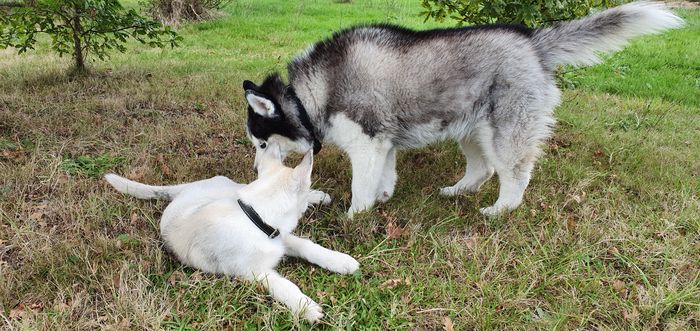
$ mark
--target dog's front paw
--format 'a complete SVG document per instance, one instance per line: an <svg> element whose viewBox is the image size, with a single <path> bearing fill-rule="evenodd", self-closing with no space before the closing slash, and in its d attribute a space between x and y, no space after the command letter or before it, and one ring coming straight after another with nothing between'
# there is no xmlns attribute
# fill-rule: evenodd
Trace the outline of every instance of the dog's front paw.
<svg viewBox="0 0 700 331"><path fill-rule="evenodd" d="M322 308L314 301L309 299L306 305L302 308L304 317L308 322L313 324L317 322L324 316Z"/></svg>
<svg viewBox="0 0 700 331"><path fill-rule="evenodd" d="M322 204L326 205L331 203L332 200L330 196L326 193L322 191L318 190L312 190L309 195L309 204Z"/></svg>
<svg viewBox="0 0 700 331"><path fill-rule="evenodd" d="M450 197L458 194L459 193L459 189L455 186L451 186L447 187L444 187L440 189L440 193L441 195Z"/></svg>
<svg viewBox="0 0 700 331"><path fill-rule="evenodd" d="M506 205L501 205L495 204L492 206L488 207L480 208L480 212L484 215L490 217L495 217L500 216L516 208Z"/></svg>
<svg viewBox="0 0 700 331"><path fill-rule="evenodd" d="M328 256L323 266L326 269L337 273L344 274L350 274L354 272L359 269L359 262L352 257L346 254L334 251L330 256Z"/></svg>

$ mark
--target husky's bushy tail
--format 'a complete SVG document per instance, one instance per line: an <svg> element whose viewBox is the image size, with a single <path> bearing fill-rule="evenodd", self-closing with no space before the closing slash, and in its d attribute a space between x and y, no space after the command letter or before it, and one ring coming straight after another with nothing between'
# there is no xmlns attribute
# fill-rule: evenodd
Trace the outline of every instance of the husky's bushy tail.
<svg viewBox="0 0 700 331"><path fill-rule="evenodd" d="M155 199L172 200L187 184L176 185L172 186L153 186L140 183L133 181L115 174L106 174L104 178L118 191L125 194L133 196L140 199Z"/></svg>
<svg viewBox="0 0 700 331"><path fill-rule="evenodd" d="M551 27L535 30L532 38L545 66L553 70L557 65L568 64L581 66L595 64L601 61L597 54L620 50L631 38L647 34L652 34L682 26L685 22L673 13L661 3L649 2L635 2L606 10L581 19L557 24Z"/></svg>

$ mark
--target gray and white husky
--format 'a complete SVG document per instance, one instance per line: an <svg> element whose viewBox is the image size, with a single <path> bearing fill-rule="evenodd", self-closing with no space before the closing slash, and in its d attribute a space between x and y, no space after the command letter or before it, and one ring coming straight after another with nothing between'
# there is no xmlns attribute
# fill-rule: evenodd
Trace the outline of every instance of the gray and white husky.
<svg viewBox="0 0 700 331"><path fill-rule="evenodd" d="M271 75L259 86L247 80L243 84L248 106L247 132L257 149L256 160L269 142L279 143L285 155L289 152L303 153L313 148L317 152L323 142L334 143L349 155L352 166L352 200L348 215L370 208L377 200L385 201L393 195L396 179L396 150L420 147L445 139L457 140L467 160L466 175L454 185L440 189L442 194L449 196L464 192L474 192L496 172L500 183L499 197L493 206L480 209L484 215L495 215L516 208L521 202L542 143L550 136L554 124L553 111L560 101L560 92L556 86L553 71L559 64L591 65L600 61L598 53L620 50L631 38L681 26L683 21L659 3L635 2L600 12L584 18L540 29L530 29L520 26L496 25L417 31L390 25L361 26L340 31L328 39L315 44L288 64L289 85L285 84L278 74Z"/></svg>

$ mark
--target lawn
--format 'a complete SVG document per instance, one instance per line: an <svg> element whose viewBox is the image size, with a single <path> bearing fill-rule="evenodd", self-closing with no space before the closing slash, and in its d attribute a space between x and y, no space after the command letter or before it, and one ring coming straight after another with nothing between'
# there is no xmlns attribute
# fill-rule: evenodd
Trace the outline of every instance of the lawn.
<svg viewBox="0 0 700 331"><path fill-rule="evenodd" d="M399 180L395 197L350 221L343 216L349 206L350 172L349 159L329 145L315 159L314 186L332 195L334 203L309 210L296 232L330 248L351 254L361 262L361 272L348 276L335 274L296 259L286 259L278 269L324 307L326 318L313 329L380 330L439 330L452 323L455 329L658 329L679 330L700 329L700 58L700 9L678 10L688 23L684 29L635 40L630 47L591 69L565 68L560 80L564 89L562 105L555 112L560 124L537 165L521 208L501 218L484 218L477 209L492 204L497 196L497 180L490 180L479 193L447 199L436 194L440 187L454 184L463 174L464 161L455 144L444 143L399 154ZM420 29L439 25L418 18L419 0L355 0L348 4L329 1L233 0L218 20L182 26L183 45L173 50L153 50L134 44L126 54L115 54L110 61L91 63L93 74L88 77L68 77L69 59L55 56L43 47L18 57L12 50L0 50L0 329L307 329L310 325L297 320L256 285L228 277L204 274L178 264L158 240L158 221L165 202L137 200L117 193L100 178L108 170L148 183L169 184L223 175L244 183L254 179L252 148L244 135L245 105L241 85L244 78L258 81L272 71L285 71L286 61L312 43L343 27L366 22L392 22Z"/></svg>

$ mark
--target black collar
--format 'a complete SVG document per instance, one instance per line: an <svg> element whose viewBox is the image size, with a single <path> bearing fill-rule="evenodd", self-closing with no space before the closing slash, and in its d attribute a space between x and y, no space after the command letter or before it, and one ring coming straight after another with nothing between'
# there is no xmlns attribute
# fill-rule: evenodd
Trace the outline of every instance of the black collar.
<svg viewBox="0 0 700 331"><path fill-rule="evenodd" d="M290 86L287 91L292 98L296 104L299 112L299 119L301 123L310 134L313 141L313 146L314 154L316 154L320 151L322 146L320 141L317 136L315 129L306 110L301 101L296 94L294 88Z"/></svg>
<svg viewBox="0 0 700 331"><path fill-rule="evenodd" d="M280 234L279 230L274 228L268 224L264 222L260 216L253 208L253 207L245 203L239 198L237 201L242 210L253 223L271 239L275 238Z"/></svg>

